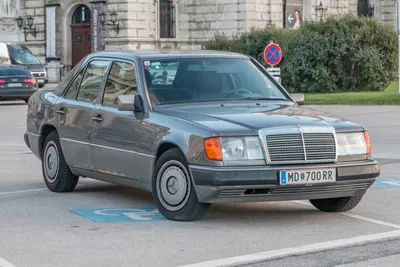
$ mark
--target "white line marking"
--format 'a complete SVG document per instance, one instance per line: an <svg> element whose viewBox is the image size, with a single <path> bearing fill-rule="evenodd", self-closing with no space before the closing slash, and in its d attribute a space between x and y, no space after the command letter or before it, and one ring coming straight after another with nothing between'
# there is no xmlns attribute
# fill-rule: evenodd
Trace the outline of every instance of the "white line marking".
<svg viewBox="0 0 400 267"><path fill-rule="evenodd" d="M361 236L338 240L330 241L295 247L274 250L251 254L240 256L221 259L181 266L179 267L204 267L231 266L235 266L239 264L246 264L260 262L290 256L324 251L339 248L357 245L364 245L364 244L392 239L400 237L400 230L395 230L393 231Z"/></svg>
<svg viewBox="0 0 400 267"><path fill-rule="evenodd" d="M3 195L19 194L22 193L34 192L48 190L47 188L40 188L42 189L38 189L24 190L17 191L5 192L0 192L0 196ZM1 264L0 267L2 267Z"/></svg>
<svg viewBox="0 0 400 267"><path fill-rule="evenodd" d="M396 229L400 229L400 225L390 223L377 220L370 218L364 217L359 215L348 213L336 213L347 217L348 217L364 221L380 225L391 227ZM301 205L308 206L314 207L313 206L313 205L309 203L302 201L290 201Z"/></svg>
<svg viewBox="0 0 400 267"><path fill-rule="evenodd" d="M17 143L19 144L0 144L0 146L10 147L19 146L25 146L26 148L26 144L22 143Z"/></svg>
<svg viewBox="0 0 400 267"><path fill-rule="evenodd" d="M379 158L394 159L400 159L400 155L390 154L375 154L374 153L373 158Z"/></svg>
<svg viewBox="0 0 400 267"><path fill-rule="evenodd" d="M385 226L391 227L396 229L400 229L400 225L398 225L381 221L365 217L354 214L348 213L339 213L342 215L356 219L368 222Z"/></svg>
<svg viewBox="0 0 400 267"><path fill-rule="evenodd" d="M0 257L0 267L15 267L14 265L8 262Z"/></svg>
<svg viewBox="0 0 400 267"><path fill-rule="evenodd" d="M389 263L391 263L391 266L396 266L396 262L400 262L400 254L398 255L378 258L360 262L356 262L348 264L334 266L337 267L353 267L378 266L382 266L378 264ZM390 265L385 265L388 266Z"/></svg>
<svg viewBox="0 0 400 267"><path fill-rule="evenodd" d="M19 152L14 152L2 154L0 154L1 157L1 155L5 156L10 155L14 155L29 154L33 154L33 152L31 151L21 151Z"/></svg>

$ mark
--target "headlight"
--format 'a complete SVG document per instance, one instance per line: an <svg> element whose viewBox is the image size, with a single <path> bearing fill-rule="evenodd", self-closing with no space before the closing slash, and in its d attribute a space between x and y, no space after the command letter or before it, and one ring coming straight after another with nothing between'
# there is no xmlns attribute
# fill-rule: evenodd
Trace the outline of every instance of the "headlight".
<svg viewBox="0 0 400 267"><path fill-rule="evenodd" d="M371 152L369 137L368 133L366 132L357 132L355 133L339 133L337 134L338 156L360 155L364 155L372 153Z"/></svg>
<svg viewBox="0 0 400 267"><path fill-rule="evenodd" d="M205 139L204 144L205 151L207 158L211 160L228 161L258 160L262 160L264 159L259 138L257 137L233 137L231 138L211 138Z"/></svg>

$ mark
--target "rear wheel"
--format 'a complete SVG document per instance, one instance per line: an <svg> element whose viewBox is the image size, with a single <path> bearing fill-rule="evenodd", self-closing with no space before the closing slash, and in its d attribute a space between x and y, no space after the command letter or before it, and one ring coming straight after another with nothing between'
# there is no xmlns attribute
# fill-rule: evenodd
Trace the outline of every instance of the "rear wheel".
<svg viewBox="0 0 400 267"><path fill-rule="evenodd" d="M207 203L199 203L196 193L189 174L187 162L185 158L179 149L175 148L164 153L157 161L154 172L152 188L153 192L153 198L160 213L168 219L178 221L193 221L199 219L206 214L211 204Z"/></svg>
<svg viewBox="0 0 400 267"><path fill-rule="evenodd" d="M59 137L56 131L54 131L49 134L44 143L43 157L42 162L42 169L44 180L46 185L51 191L56 192L70 192L74 190L80 177L73 175L65 161L64 157L59 140Z"/></svg>
<svg viewBox="0 0 400 267"><path fill-rule="evenodd" d="M29 99L30 98L26 98L22 100L26 101L24 102L27 103L28 103Z"/></svg>
<svg viewBox="0 0 400 267"><path fill-rule="evenodd" d="M328 199L324 199L310 200L311 204L318 209L325 212L346 212L351 210L357 206L360 202L362 200L362 196L354 196L350 197L334 198Z"/></svg>

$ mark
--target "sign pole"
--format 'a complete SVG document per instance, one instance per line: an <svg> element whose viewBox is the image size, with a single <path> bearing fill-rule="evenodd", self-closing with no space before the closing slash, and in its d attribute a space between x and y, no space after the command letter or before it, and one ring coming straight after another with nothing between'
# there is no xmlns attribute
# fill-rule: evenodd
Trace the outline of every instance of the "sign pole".
<svg viewBox="0 0 400 267"><path fill-rule="evenodd" d="M397 0L397 24L398 40L398 50L399 66L398 76L399 82L399 86L398 90L400 94L400 0Z"/></svg>

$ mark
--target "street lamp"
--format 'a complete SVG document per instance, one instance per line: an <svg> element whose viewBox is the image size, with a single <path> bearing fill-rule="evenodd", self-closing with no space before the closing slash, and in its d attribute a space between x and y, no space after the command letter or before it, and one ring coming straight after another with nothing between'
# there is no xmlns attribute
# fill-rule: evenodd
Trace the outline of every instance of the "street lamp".
<svg viewBox="0 0 400 267"><path fill-rule="evenodd" d="M26 19L26 23L27 27L24 27L24 19L21 17L16 18L18 28L24 31L25 36L29 33L33 34L31 35L35 37L36 37L36 27L33 26L34 18L31 16L30 16Z"/></svg>
<svg viewBox="0 0 400 267"><path fill-rule="evenodd" d="M319 6L315 7L315 9L316 13L320 20L321 22L323 18L324 18L326 14L328 9L324 7L323 6L322 2L321 0Z"/></svg>

